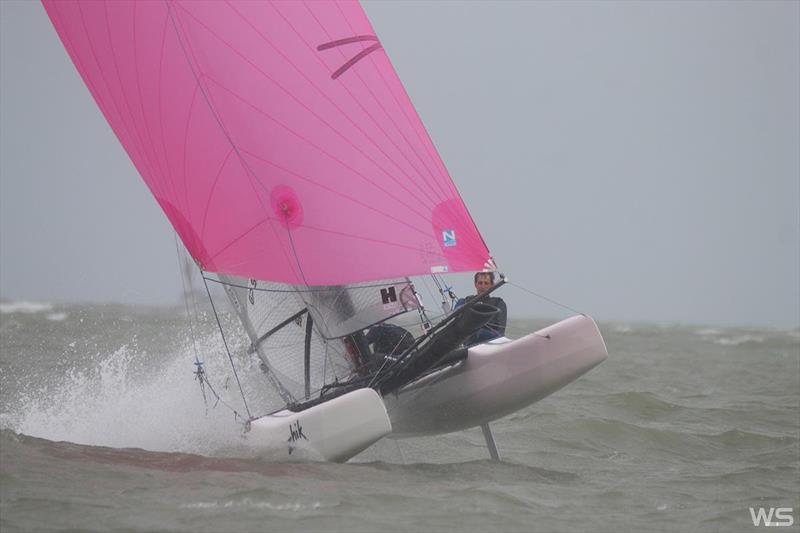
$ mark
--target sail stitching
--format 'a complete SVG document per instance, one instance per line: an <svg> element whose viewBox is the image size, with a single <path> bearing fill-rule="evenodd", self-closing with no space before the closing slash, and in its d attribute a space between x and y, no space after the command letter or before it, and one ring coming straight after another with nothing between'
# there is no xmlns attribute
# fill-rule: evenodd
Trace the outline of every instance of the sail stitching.
<svg viewBox="0 0 800 533"><path fill-rule="evenodd" d="M198 80L195 86L190 103L184 130L184 138L182 146L183 156L183 166L182 170L183 178L183 187L184 199L186 203L186 212L187 216L185 218L189 221L191 217L190 207L191 205L188 196L189 193L187 183L187 162L189 150L188 143L190 128L194 114L195 104L198 92L201 92L200 82Z"/></svg>
<svg viewBox="0 0 800 533"><path fill-rule="evenodd" d="M285 88L236 49L223 39L215 32L191 13L187 11L187 15L243 60L252 66L254 70L273 83L297 103L306 109L309 113L348 143L364 157L383 172L417 201L423 203L421 199L412 191L407 188L401 181L366 153L355 143L308 107L308 105L298 99L295 94ZM280 122L273 117L256 106L246 99L239 96L242 101L261 112L297 136L310 144L332 159L340 163L341 161L309 140ZM400 202L401 200L392 195L388 191L366 176L349 166L345 165L349 170L386 194L391 196ZM375 145L407 178L411 179L379 146ZM280 55L302 75L302 71L282 54ZM256 30L260 37L280 53L271 42ZM350 120L350 121L366 138L370 139L368 135ZM341 109L328 99L331 104L335 106L340 113L347 117ZM321 90L308 80L320 93ZM428 197L429 202L435 203L432 198ZM206 79L211 79L206 75ZM234 9L237 14L241 15Z"/></svg>
<svg viewBox="0 0 800 533"><path fill-rule="evenodd" d="M439 185L439 194L436 190L425 177L416 167L401 148L397 144L378 121L374 115L365 107L363 102L355 96L347 85L343 83L341 86L345 89L355 104L371 119L373 123L384 135L387 139L401 155L427 186L430 192L435 196L438 203L450 196L447 195L441 196L442 189ZM391 116L382 105L380 101L375 95L369 85L365 83L357 69L354 73L364 87L369 91L371 96L391 122L413 153L419 157L414 148L408 141L402 131ZM301 33L297 31L291 23L278 9L273 7L301 40L302 40L310 50L314 49L302 35ZM325 26L321 22L314 12L308 6L304 1L303 4L317 23L321 30L323 30L330 40L332 37ZM414 183L418 188L429 200L432 197L422 187L420 183ZM321 65L327 68L327 65L319 59ZM345 41L353 37L330 42ZM340 49L340 54L345 58L344 52ZM410 180L411 176L404 172L404 173ZM355 30L350 26L352 30L355 34ZM400 168L393 160L391 161ZM389 156L382 151L383 154Z"/></svg>
<svg viewBox="0 0 800 533"><path fill-rule="evenodd" d="M388 196L407 209L414 212L424 219L428 218L413 207L352 167L326 150L278 120L269 113L250 102L216 80L204 74L204 78L212 82L247 105L254 110L273 121L280 126L298 138L303 140L316 149L327 156L332 160L361 178L370 185L374 186ZM382 168L373 160L362 153L366 157L379 168ZM360 151L360 149L351 143L353 147Z"/></svg>
<svg viewBox="0 0 800 533"><path fill-rule="evenodd" d="M120 76L118 64L111 35L110 24L108 17L107 2L103 2L104 17L105 17L108 45L121 96L126 111L131 120L138 143L143 164L149 168L151 172L155 169L146 150L144 141L132 111ZM83 15L81 10L82 19L83 21Z"/></svg>
<svg viewBox="0 0 800 533"><path fill-rule="evenodd" d="M395 127L401 134L413 153L419 158L426 170L432 175L431 171L408 140L394 121L394 119L388 114L378 98L375 95L371 87L363 79L357 71L355 73L362 84L370 93L372 97L390 119ZM458 198L463 205L463 201L455 186L440 157L437 158L442 167L443 171L442 176L445 176L449 186L450 192L449 194L443 190L440 180L433 179L439 190L443 194L444 198ZM409 123L413 130L417 130L410 123L406 108L399 103L389 87L382 70L375 65L374 61L372 61L372 65L375 71L377 71L383 82L385 87L395 100L395 102ZM443 202L443 208L450 214L453 219L463 219L448 202ZM339 4L336 5L343 18L347 23L351 30L355 32L354 28ZM328 33L327 31L313 12L312 14L319 25ZM420 139L429 156L432 155L428 152L427 145ZM421 178L430 186L430 185L422 174L419 173ZM421 123L421 120L417 114L417 121ZM420 134L417 131L418 139ZM401 83L401 88L405 90ZM307 9L309 7L304 3ZM430 138L428 134L428 138L431 143ZM477 232L477 227L474 228Z"/></svg>
<svg viewBox="0 0 800 533"><path fill-rule="evenodd" d="M192 64L192 59L200 67L195 57L189 58L189 53L191 53L191 43L187 42L185 46L179 32L178 27L179 23L173 14L168 0L164 0L170 20L172 21L176 36L186 59L191 72L201 87L201 92L210 110L222 133L235 151L244 169L250 184L261 205L263 211L268 212L262 201L257 189L253 183L254 181L262 188L266 188L249 167L224 126L210 98L202 88L201 80L202 76L202 71L198 77ZM294 266L291 262L284 247L280 247L288 263L294 271ZM277 240L279 238L277 231L273 224L269 224ZM186 48L188 45L189 48L188 53ZM252 230L246 230L245 234Z"/></svg>
<svg viewBox="0 0 800 533"><path fill-rule="evenodd" d="M391 115L386 110L382 102L378 99L370 85L366 83L358 71L355 71L356 77L360 80L362 84L369 92L373 99L392 123L411 151L423 165L423 166L428 173L439 192L438 197L446 199L452 196L442 189L442 185L414 147ZM374 60L370 59L374 70L378 72L388 92L392 94L386 83L382 70L376 66ZM336 5L343 18L347 23L351 30L355 33L353 26L339 4ZM419 176L428 186L434 194L437 194L434 188L421 172L417 171ZM323 30L329 35L326 29L316 15L312 13L313 17ZM395 99L396 104L408 121L405 108ZM446 172L439 175L449 177ZM304 2L305 7L310 11L307 4ZM387 54L386 59L391 63ZM411 160L406 159L411 165ZM424 142L422 147L425 148ZM409 123L413 130L413 126Z"/></svg>
<svg viewBox="0 0 800 533"><path fill-rule="evenodd" d="M332 105L355 127L396 167L409 179L411 178L368 134L346 113L330 98L328 94L319 87L279 49L233 6L229 4L232 10L238 14L261 38L271 46L300 74ZM340 85L345 89L357 106L371 119L373 124L383 133L386 138L413 168L414 166L403 152L391 138L372 114L366 109L361 101L355 97L346 84ZM323 68L328 68L318 54L313 53L314 48L274 4L269 4L272 8L292 30L299 39L303 41L312 54ZM342 41L357 42L361 40L372 40L373 36L357 36L330 42L338 42ZM420 185L415 182L420 192L426 196L429 201L434 201ZM311 12L312 16L319 22L315 14ZM437 201L441 201L441 197L437 197ZM304 2L304 7L309 8ZM326 29L320 25L323 31ZM436 195L431 187L431 191ZM326 31L329 38L330 34Z"/></svg>
<svg viewBox="0 0 800 533"><path fill-rule="evenodd" d="M137 10L138 4L134 4L134 13L132 21L133 45L134 65L137 89L139 100L139 108L145 132L146 132L151 151L153 155L160 174L164 176L164 169L161 164L158 151L156 149L151 130L148 124L144 109L144 105L142 96L141 77L139 74L138 55L138 44L136 30ZM106 18L110 32L110 23L108 23L107 1L104 5L106 13ZM114 55L113 46L112 45L111 50ZM166 18L165 20L165 29L166 27Z"/></svg>
<svg viewBox="0 0 800 533"><path fill-rule="evenodd" d="M209 192L205 207L203 213L204 213L201 227L200 238L202 242L204 239L206 226L210 205L218 183L224 169L225 168L230 157L234 153L234 149L232 146L225 157L216 174Z"/></svg>
<svg viewBox="0 0 800 533"><path fill-rule="evenodd" d="M143 129L150 143L150 151L146 148L144 137L135 118L120 75L118 63L111 32L111 26L108 14L108 1L103 1L103 7L108 44L108 48L112 58L112 62L116 76L119 89L124 106L131 121L132 127L136 137L140 156L143 165L149 169L150 173L156 175L163 174L163 170L160 165L152 139L143 113L142 115ZM136 52L135 29L135 7L134 10L134 57ZM136 72L137 86L139 81L138 68L134 60L134 66L137 70ZM151 155L155 158L156 164L154 164Z"/></svg>
<svg viewBox="0 0 800 533"><path fill-rule="evenodd" d="M98 60L85 20L82 8L78 3L78 9L83 30L86 37L86 41L91 52L92 57L99 72L112 107L119 117L123 116L113 95L110 84L106 78ZM144 163L146 162L141 153L141 148L138 144L134 142L134 136L123 122L120 126L120 133L115 128L114 130L117 135L121 133L131 140L140 160ZM79 58L77 50L65 30L64 39L71 44L72 48L76 50L75 59L80 69L87 74L86 79L89 79L89 71L84 64ZM90 89L99 101L106 101L102 97L99 88L94 83L88 82ZM58 2L51 5L57 8Z"/></svg>
<svg viewBox="0 0 800 533"><path fill-rule="evenodd" d="M284 167L272 161L264 159L257 155L242 148L242 152L256 159L272 166L297 178L305 181L320 188L347 200L351 201L360 206L408 227L428 237L428 232L422 230L412 225L407 221L400 219L389 214L339 191Z"/></svg>
<svg viewBox="0 0 800 533"><path fill-rule="evenodd" d="M164 27L159 55L158 79L157 84L158 96L157 100L158 104L158 116L163 117L163 97L162 86L163 72L164 52L166 48L166 41L169 25L169 17L168 10L165 5L165 10L167 10L167 14L164 21ZM173 175L168 154L165 137L164 124L164 120L159 120L159 129L163 153L165 158L167 173L165 177L165 182L169 184L172 191L172 197L176 196L174 188Z"/></svg>
<svg viewBox="0 0 800 533"><path fill-rule="evenodd" d="M272 117L267 113L254 106L249 102L243 99L246 103L255 109L256 109L260 112L265 114L267 116L274 120L274 118ZM203 25L201 21L197 21L196 17L194 17L191 13L187 13L190 17L194 19L199 24L205 28L210 32L213 34L213 32L204 25ZM360 173L356 172L350 167L346 165L344 165L348 168L350 168L350 170L355 172L358 175L367 181L367 182L372 183L371 181ZM218 82L217 82L208 76L206 75L203 76L203 77L208 80L218 84ZM403 202L399 200L397 200L401 203L405 205L410 209L413 211L415 211L415 210ZM384 189L380 188L387 194L391 194L389 192ZM237 154L238 152L241 158L241 154L240 151L237 146ZM323 150L321 150L325 153L331 157L333 157L332 156ZM218 256L220 252L217 252L214 256L214 257ZM292 131L292 130L288 128L284 125L284 127L290 131ZM301 278L302 276L304 280L305 278L305 277L301 272ZM219 85L223 88L227 90L227 88L221 85ZM354 145L355 148L360 151L360 149ZM301 268L299 264L298 266L302 271L302 266ZM249 169L252 174L252 170L250 170L248 165L248 171ZM238 97L239 96L234 94L236 93L230 93L233 94ZM218 39L219 39L219 37L215 35ZM334 158L334 159L338 161L338 159ZM345 164L340 161L339 162L343 164ZM223 43L225 42L223 41L222 41ZM234 51L236 50L234 49L233 49ZM300 136L301 138L303 137L301 136ZM374 182L373 185L375 185ZM227 136L227 131L226 134Z"/></svg>
<svg viewBox="0 0 800 533"><path fill-rule="evenodd" d="M450 198L455 191L453 188L452 181L438 153L435 149L433 154L430 153L430 148L419 135L418 129L412 124L412 120L409 118L406 107L401 105L393 91L391 90L382 70L376 66L374 58L370 58L370 61L383 82L387 92L391 95L407 122L409 126L416 134L427 154L434 164L438 163L440 175L447 177L450 182L450 193L446 192L441 189L441 184L437 180L437 185L445 198ZM405 140L429 172L433 174L413 147L408 139L403 135ZM352 30L353 26L339 4L336 4L343 18ZM399 83L402 90L406 90L395 73L395 77ZM416 113L417 123L421 125L421 118ZM372 92L370 87L362 80L362 83ZM399 126L395 123L395 127L402 132ZM387 53L386 59L392 65ZM315 16L316 21L321 25L319 19ZM373 96L378 103L379 100ZM406 97L410 100L406 92ZM411 108L413 111L413 104Z"/></svg>

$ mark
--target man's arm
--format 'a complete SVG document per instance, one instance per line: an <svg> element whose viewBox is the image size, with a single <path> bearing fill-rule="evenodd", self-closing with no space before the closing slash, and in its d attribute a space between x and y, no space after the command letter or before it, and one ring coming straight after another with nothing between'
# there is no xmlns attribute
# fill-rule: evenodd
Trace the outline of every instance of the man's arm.
<svg viewBox="0 0 800 533"><path fill-rule="evenodd" d="M458 299L452 310L454 311L459 308L466 304L469 300L473 298L475 296L469 296L462 298Z"/></svg>
<svg viewBox="0 0 800 533"><path fill-rule="evenodd" d="M499 311L495 318L492 322L492 328L496 331L501 335L505 335L506 326L507 322L507 308L506 304L503 299L498 297L496 300L495 304Z"/></svg>

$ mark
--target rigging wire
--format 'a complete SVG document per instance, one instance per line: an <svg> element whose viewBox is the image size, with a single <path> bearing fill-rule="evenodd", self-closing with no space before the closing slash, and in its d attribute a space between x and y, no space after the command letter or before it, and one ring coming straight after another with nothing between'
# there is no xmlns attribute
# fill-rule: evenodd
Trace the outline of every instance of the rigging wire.
<svg viewBox="0 0 800 533"><path fill-rule="evenodd" d="M291 286L294 288L286 289L280 289L260 288L228 282L206 276L202 276L204 280L225 286L250 290L258 292L287 293L303 293L326 292L332 291L335 287L327 286L308 286L304 289L296 286ZM365 284L357 284L342 286L345 289L381 288L386 286L388 280L383 280L380 282Z"/></svg>
<svg viewBox="0 0 800 533"><path fill-rule="evenodd" d="M199 358L196 342L191 311L189 307L189 300L185 273L181 261L181 253L177 233L173 233L176 249L176 255L178 259L180 273L183 291L184 300L193 348L196 369L194 373L197 380L199 381L202 394L207 414L208 404L204 385L205 379L205 373L201 362Z"/></svg>
<svg viewBox="0 0 800 533"><path fill-rule="evenodd" d="M253 418L249 409L242 386L237 373L233 358L227 343L222 326L207 283L204 282L207 294L212 307L222 340L230 362L233 373L240 391L243 403L248 416L248 421L252 420ZM205 281L205 276L202 277Z"/></svg>
<svg viewBox="0 0 800 533"><path fill-rule="evenodd" d="M531 290L524 287L518 284L509 281L508 284L544 300L558 306L568 310L575 313L582 315L587 315L585 313L580 311L560 302L550 298Z"/></svg>
<svg viewBox="0 0 800 533"><path fill-rule="evenodd" d="M430 274L441 296L441 304L442 310L446 313L452 311L457 300L456 296L452 290L452 286L448 286L443 279L438 279L435 274ZM449 304L446 299L447 297L451 298Z"/></svg>
<svg viewBox="0 0 800 533"><path fill-rule="evenodd" d="M177 234L174 234L175 239L176 251L179 263L179 267L184 295L184 302L186 309L195 360L194 364L196 368L194 372L195 378L199 382L207 415L208 411L208 399L206 393L206 385L216 401L212 408L214 408L220 403L232 411L236 419L243 418L236 409L222 399L209 379L203 363L199 358L196 340L196 335L192 318L193 315L189 306L189 292L191 294L195 311L194 316L199 314L196 296L191 285L191 280L187 283L183 265L180 261L182 256Z"/></svg>
<svg viewBox="0 0 800 533"><path fill-rule="evenodd" d="M420 278L431 300L435 302L436 300L435 292L431 289L429 284L427 280L427 276L420 276Z"/></svg>

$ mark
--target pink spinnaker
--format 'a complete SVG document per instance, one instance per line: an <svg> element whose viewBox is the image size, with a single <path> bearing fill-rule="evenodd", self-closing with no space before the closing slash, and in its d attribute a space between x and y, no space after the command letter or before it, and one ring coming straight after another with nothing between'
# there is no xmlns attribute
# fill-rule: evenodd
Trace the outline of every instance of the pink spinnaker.
<svg viewBox="0 0 800 533"><path fill-rule="evenodd" d="M192 256L207 271L298 285L338 285L410 275L482 269L490 254L361 6L357 2L151 1L43 0L44 6L68 52L102 112Z"/></svg>

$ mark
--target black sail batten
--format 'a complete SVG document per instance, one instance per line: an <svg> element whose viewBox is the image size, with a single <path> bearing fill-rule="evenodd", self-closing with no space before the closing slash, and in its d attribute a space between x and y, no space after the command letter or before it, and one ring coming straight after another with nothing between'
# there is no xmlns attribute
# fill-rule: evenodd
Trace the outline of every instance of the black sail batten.
<svg viewBox="0 0 800 533"><path fill-rule="evenodd" d="M305 342L304 349L304 371L305 393L305 398L307 401L310 397L310 367L311 345L313 330L313 319L309 316L306 322Z"/></svg>
<svg viewBox="0 0 800 533"><path fill-rule="evenodd" d="M256 353L258 345L262 343L279 330L301 317L308 312L307 308L300 311L289 317L279 324L265 333L249 346L248 353ZM307 324L311 324L310 319Z"/></svg>

